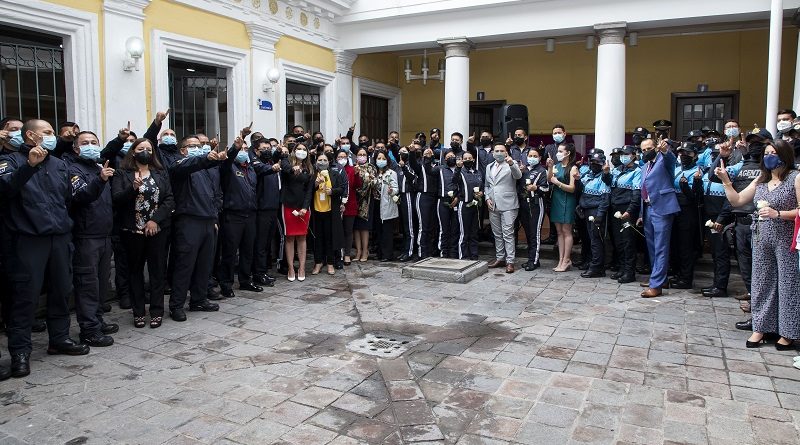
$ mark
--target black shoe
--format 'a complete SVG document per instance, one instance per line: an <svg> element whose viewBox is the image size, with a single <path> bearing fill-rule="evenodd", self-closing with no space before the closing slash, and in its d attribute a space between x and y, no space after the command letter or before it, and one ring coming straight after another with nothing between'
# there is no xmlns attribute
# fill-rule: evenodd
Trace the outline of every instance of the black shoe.
<svg viewBox="0 0 800 445"><path fill-rule="evenodd" d="M170 312L170 316L173 321L179 322L183 322L187 320L187 317L185 312L183 308L179 308L177 309L171 309Z"/></svg>
<svg viewBox="0 0 800 445"><path fill-rule="evenodd" d="M752 331L753 327L752 326L752 319L748 319L748 320L740 322L737 322L735 325L736 329Z"/></svg>
<svg viewBox="0 0 800 445"><path fill-rule="evenodd" d="M631 274L632 275L623 275L618 278L618 283L623 284L631 283L636 281L635 275Z"/></svg>
<svg viewBox="0 0 800 445"><path fill-rule="evenodd" d="M233 290L231 289L223 289L218 295L220 296L219 300L222 300L228 298L234 298L235 294ZM190 310L192 310L191 307Z"/></svg>
<svg viewBox="0 0 800 445"><path fill-rule="evenodd" d="M103 303L101 308L104 313L107 313L111 311L112 309L111 305L108 303Z"/></svg>
<svg viewBox="0 0 800 445"><path fill-rule="evenodd" d="M379 260L379 262L384 263L393 261L393 259L389 258L383 258Z"/></svg>
<svg viewBox="0 0 800 445"><path fill-rule="evenodd" d="M76 343L73 339L68 338L59 344L51 344L48 346L47 353L51 355L70 355L75 356L88 354L90 349L88 345L80 343Z"/></svg>
<svg viewBox="0 0 800 445"><path fill-rule="evenodd" d="M724 290L717 288L713 288L708 291L703 291L702 295L705 297L712 298L723 298L728 296L727 292Z"/></svg>
<svg viewBox="0 0 800 445"><path fill-rule="evenodd" d="M12 354L11 359L11 369L10 367L11 376L17 378L28 376L30 373L30 353L19 353L17 354Z"/></svg>
<svg viewBox="0 0 800 445"><path fill-rule="evenodd" d="M127 310L132 308L132 306L131 301L129 297L121 297L119 301L119 305L120 309Z"/></svg>
<svg viewBox="0 0 800 445"><path fill-rule="evenodd" d="M249 291L254 292L263 292L264 288L253 283L240 283L239 288L241 290ZM229 297L225 296L227 297L225 298L231 298Z"/></svg>
<svg viewBox="0 0 800 445"><path fill-rule="evenodd" d="M189 309L191 311L213 312L219 310L219 305L206 300L201 303L197 304L190 304Z"/></svg>
<svg viewBox="0 0 800 445"><path fill-rule="evenodd" d="M711 287L707 287L701 288L701 294L704 294L710 292L716 288L712 286Z"/></svg>
<svg viewBox="0 0 800 445"><path fill-rule="evenodd" d="M266 274L262 274L264 275L255 275L252 282L258 285L272 287L274 286L275 278L271 277Z"/></svg>
<svg viewBox="0 0 800 445"><path fill-rule="evenodd" d="M589 270L590 266L590 263L586 262L584 262L577 268L580 270L585 271Z"/></svg>
<svg viewBox="0 0 800 445"><path fill-rule="evenodd" d="M166 286L164 290L164 295L171 295L172 291L172 288L170 286Z"/></svg>
<svg viewBox="0 0 800 445"><path fill-rule="evenodd" d="M80 342L90 347L107 347L113 345L114 341L113 337L100 333L96 333L88 336L80 336Z"/></svg>
<svg viewBox="0 0 800 445"><path fill-rule="evenodd" d="M602 271L596 271L586 270L585 272L581 273L581 277L586 278L594 278L605 277L605 273Z"/></svg>
<svg viewBox="0 0 800 445"><path fill-rule="evenodd" d="M637 274L644 275L649 275L651 272L651 270L649 266L639 266L635 269Z"/></svg>
<svg viewBox="0 0 800 445"><path fill-rule="evenodd" d="M107 335L115 333L119 331L119 325L114 323L107 323L103 322L101 326L101 330L102 334Z"/></svg>
<svg viewBox="0 0 800 445"><path fill-rule="evenodd" d="M692 284L687 281L682 280L678 279L679 280L672 280L670 283L671 288L674 289L693 289Z"/></svg>
<svg viewBox="0 0 800 445"><path fill-rule="evenodd" d="M623 276L623 272L617 271L615 273L611 274L609 278L613 280L617 280Z"/></svg>
<svg viewBox="0 0 800 445"><path fill-rule="evenodd" d="M0 381L2 381L6 380L10 378L12 373L10 369L5 367L0 367Z"/></svg>
<svg viewBox="0 0 800 445"><path fill-rule="evenodd" d="M776 341L775 346L776 350L780 351L795 350L796 346L793 341L791 343L787 344L782 344Z"/></svg>
<svg viewBox="0 0 800 445"><path fill-rule="evenodd" d="M224 298L224 291L221 293L215 289L213 288L209 288L207 294L207 298L210 300L216 301L223 300Z"/></svg>
<svg viewBox="0 0 800 445"><path fill-rule="evenodd" d="M407 262L412 258L407 255L408 254L402 254L398 259L399 262L403 262L403 263Z"/></svg>
<svg viewBox="0 0 800 445"><path fill-rule="evenodd" d="M334 268L337 270L340 270L344 268L344 265L342 260L336 260L334 264Z"/></svg>
<svg viewBox="0 0 800 445"><path fill-rule="evenodd" d="M32 332L36 332L37 333L46 331L47 327L45 321L40 319L35 319L33 323L31 328Z"/></svg>
<svg viewBox="0 0 800 445"><path fill-rule="evenodd" d="M607 270L609 270L613 272L619 272L620 270L620 268L618 264L611 264L607 266Z"/></svg>

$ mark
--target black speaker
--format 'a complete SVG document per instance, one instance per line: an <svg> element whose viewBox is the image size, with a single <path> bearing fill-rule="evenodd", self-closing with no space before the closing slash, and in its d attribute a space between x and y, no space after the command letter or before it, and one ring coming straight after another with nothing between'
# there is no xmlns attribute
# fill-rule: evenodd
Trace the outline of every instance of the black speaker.
<svg viewBox="0 0 800 445"><path fill-rule="evenodd" d="M528 135L529 130L528 113L527 106L519 104L509 104L502 107L500 119L500 133L497 135L505 140L509 133L513 134L516 129L522 127Z"/></svg>

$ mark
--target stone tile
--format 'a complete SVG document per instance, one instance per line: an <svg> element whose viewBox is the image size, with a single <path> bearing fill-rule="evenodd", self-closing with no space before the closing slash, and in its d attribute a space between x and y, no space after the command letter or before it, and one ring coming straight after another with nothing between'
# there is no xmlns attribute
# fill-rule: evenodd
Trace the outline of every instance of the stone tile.
<svg viewBox="0 0 800 445"><path fill-rule="evenodd" d="M681 422L668 420L664 422L664 436L665 444L667 441L686 444L706 444L708 440L706 428L704 426L688 424Z"/></svg>
<svg viewBox="0 0 800 445"><path fill-rule="evenodd" d="M757 418L752 420L752 427L755 434L756 441L760 443L779 444L797 444L800 440L797 430L792 423L784 422L780 422L768 419L759 419Z"/></svg>
<svg viewBox="0 0 800 445"><path fill-rule="evenodd" d="M516 442L527 444L566 443L570 436L570 432L568 429L551 426L533 422L529 422L521 425L515 439Z"/></svg>
<svg viewBox="0 0 800 445"><path fill-rule="evenodd" d="M311 425L305 424L293 429L280 437L281 442L284 443L299 445L322 445L330 443L337 435L336 433Z"/></svg>
<svg viewBox="0 0 800 445"><path fill-rule="evenodd" d="M317 387L309 387L290 399L293 401L302 404L318 408L323 408L336 400L343 395L343 393L332 389Z"/></svg>
<svg viewBox="0 0 800 445"><path fill-rule="evenodd" d="M373 417L385 408L386 404L361 396L355 394L347 393L331 404L331 406L358 414L367 417Z"/></svg>
<svg viewBox="0 0 800 445"><path fill-rule="evenodd" d="M529 413L526 420L536 422L547 425L565 428L570 427L578 416L579 412L578 410L563 407L546 403L538 402Z"/></svg>
<svg viewBox="0 0 800 445"><path fill-rule="evenodd" d="M583 392L570 389L554 387L545 388L540 396L539 401L574 409L578 409L585 398L585 393Z"/></svg>
<svg viewBox="0 0 800 445"><path fill-rule="evenodd" d="M413 401L407 401L393 402L391 405L396 419L399 425L403 426L412 425L419 425L435 423L435 418L428 404L423 400L415 400Z"/></svg>
<svg viewBox="0 0 800 445"><path fill-rule="evenodd" d="M404 441L409 442L438 441L445 439L442 433L436 425L415 425L413 426L409 426L401 427L400 430L401 435Z"/></svg>
<svg viewBox="0 0 800 445"><path fill-rule="evenodd" d="M619 439L618 445L620 443L626 443L648 445L659 445L663 443L664 439L664 434L662 430L641 427L633 425L623 424L620 427L618 439Z"/></svg>
<svg viewBox="0 0 800 445"><path fill-rule="evenodd" d="M270 420L275 421L288 426L293 427L297 426L318 412L318 409L289 401L287 401L262 414L262 418L266 418Z"/></svg>
<svg viewBox="0 0 800 445"><path fill-rule="evenodd" d="M239 428L225 437L239 443L247 445L258 445L274 441L292 428L269 420L261 419L255 419L246 425Z"/></svg>
<svg viewBox="0 0 800 445"><path fill-rule="evenodd" d="M771 391L732 386L731 391L734 400L738 401L755 403L773 406L780 406L778 399L775 393Z"/></svg>
<svg viewBox="0 0 800 445"><path fill-rule="evenodd" d="M664 409L654 406L635 404L629 404L624 407L622 416L620 420L622 423L642 427L654 429L661 429L664 417Z"/></svg>
<svg viewBox="0 0 800 445"><path fill-rule="evenodd" d="M481 415L474 420L467 429L468 433L509 441L514 440L518 430L522 424L520 420L508 417L500 416Z"/></svg>

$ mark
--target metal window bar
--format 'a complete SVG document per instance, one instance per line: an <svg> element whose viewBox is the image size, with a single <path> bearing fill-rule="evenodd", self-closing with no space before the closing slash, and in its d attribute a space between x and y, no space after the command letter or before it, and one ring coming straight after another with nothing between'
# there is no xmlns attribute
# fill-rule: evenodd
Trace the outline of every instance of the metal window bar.
<svg viewBox="0 0 800 445"><path fill-rule="evenodd" d="M23 119L33 117L26 114L27 106L33 107L35 102L36 113L35 117L48 120L52 119L53 124L58 124L59 114L59 106L66 106L64 87L59 92L59 84L63 84L63 50L58 48L10 43L0 43L0 114L6 116L14 114L8 100L13 97L14 91L9 89L8 77L12 71L16 78L16 115ZM52 112L43 107L45 98L43 91L47 89L48 80L40 77L49 75L52 81L53 91L53 108ZM34 84L34 92L28 105L23 86L23 79L33 80ZM29 79L31 73L34 79Z"/></svg>

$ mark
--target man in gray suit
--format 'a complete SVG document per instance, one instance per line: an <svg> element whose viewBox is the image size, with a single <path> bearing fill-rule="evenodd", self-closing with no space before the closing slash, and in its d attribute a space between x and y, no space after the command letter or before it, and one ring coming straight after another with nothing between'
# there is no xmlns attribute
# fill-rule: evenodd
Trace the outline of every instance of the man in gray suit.
<svg viewBox="0 0 800 445"><path fill-rule="evenodd" d="M514 223L518 213L519 205L517 194L516 181L521 178L522 174L517 164L509 154L504 144L494 144L493 153L494 162L486 166L485 179L485 189L486 203L489 210L489 217L495 240L496 259L489 264L489 268L498 268L506 266L506 273L514 273L515 250Z"/></svg>

